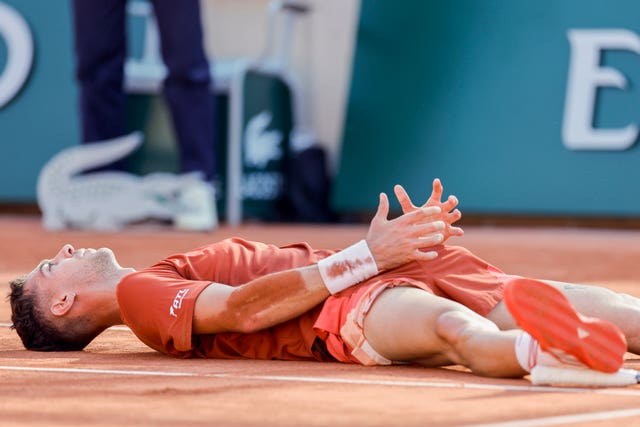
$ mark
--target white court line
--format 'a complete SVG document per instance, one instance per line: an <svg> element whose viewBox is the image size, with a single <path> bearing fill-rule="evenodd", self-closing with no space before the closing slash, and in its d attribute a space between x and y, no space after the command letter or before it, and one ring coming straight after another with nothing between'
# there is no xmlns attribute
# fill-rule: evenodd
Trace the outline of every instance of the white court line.
<svg viewBox="0 0 640 427"><path fill-rule="evenodd" d="M126 331L130 331L130 329L128 326L122 325L115 325L117 326L112 326L107 329L110 330L115 330ZM2 322L0 322L0 327L4 327L9 328L12 326L12 323Z"/></svg>
<svg viewBox="0 0 640 427"><path fill-rule="evenodd" d="M127 370L92 369L88 368L52 368L38 367L4 366L0 365L0 370L11 371L19 371L105 375L151 376L172 377L194 377L283 382L295 382L318 383L401 387L463 389L530 392L565 393L590 393L611 395L640 396L640 389L624 389L620 388L602 389L530 386L516 386L492 384L459 383L443 382L415 381L376 380L364 379L352 379L325 377L293 376L258 375L219 374L205 373L155 371Z"/></svg>
<svg viewBox="0 0 640 427"><path fill-rule="evenodd" d="M12 371L21 371L107 375L152 376L177 377L201 377L289 382L327 383L336 384L365 385L399 386L404 387L431 388L466 389L510 391L568 393L590 393L610 395L640 396L640 389L608 388L603 389L538 386L515 386L491 384L458 383L444 382L414 381L372 380L362 380L338 378L322 377L276 376L253 375L217 374L181 372L153 371L123 370L88 369L80 368L54 368L34 367L4 366L0 365L0 370ZM120 330L131 330L125 326L114 326L113 329ZM0 327L10 327L11 323L0 323Z"/></svg>
<svg viewBox="0 0 640 427"><path fill-rule="evenodd" d="M468 425L465 427L533 427L548 426L575 423L588 422L603 420L609 421L614 419L631 417L640 415L640 409L630 409L626 410L619 410L582 414L546 417L533 419L519 420L506 422L482 424Z"/></svg>
<svg viewBox="0 0 640 427"><path fill-rule="evenodd" d="M0 370L64 373L72 373L106 375L152 376L171 377L197 377L288 382L295 382L364 385L372 385L431 388L466 389L486 390L577 393L590 393L614 395L631 395L640 396L640 390L608 389L563 388L532 386L514 386L490 384L446 383L420 381L364 380L337 378L282 376L246 375L154 371L93 369L73 368L50 368L7 366L0 366ZM558 416L498 423L470 425L466 427L522 427L547 426L631 417L640 415L640 409L631 409L583 414Z"/></svg>
<svg viewBox="0 0 640 427"><path fill-rule="evenodd" d="M10 366L0 366L0 370L15 371L41 372L60 373L76 373L85 374L108 375L148 376L179 377L193 377L204 376L196 373L176 372L154 371L119 370L92 369L76 368L54 368L32 367Z"/></svg>

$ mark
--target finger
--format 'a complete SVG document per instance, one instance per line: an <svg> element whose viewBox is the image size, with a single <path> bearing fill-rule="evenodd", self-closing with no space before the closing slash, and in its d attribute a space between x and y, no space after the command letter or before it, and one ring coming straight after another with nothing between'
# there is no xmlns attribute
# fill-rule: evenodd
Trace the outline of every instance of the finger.
<svg viewBox="0 0 640 427"><path fill-rule="evenodd" d="M400 185L395 185L394 188L394 192L398 201L402 208L403 213L408 213L418 208L413 204L408 195L405 189Z"/></svg>
<svg viewBox="0 0 640 427"><path fill-rule="evenodd" d="M436 245L440 243L444 240L444 234L440 233L436 233L432 234L423 236L420 237L420 246L423 248L432 246Z"/></svg>
<svg viewBox="0 0 640 427"><path fill-rule="evenodd" d="M438 205L441 201L441 200L443 189L442 185L439 179L437 178L433 180L432 189L432 193L427 202L427 204L432 204L437 203Z"/></svg>
<svg viewBox="0 0 640 427"><path fill-rule="evenodd" d="M456 209L456 210L447 214L444 219L448 224L452 224L456 222L461 219L462 215L460 211Z"/></svg>
<svg viewBox="0 0 640 427"><path fill-rule="evenodd" d="M427 206L417 209L418 212L425 216L432 216L440 214L442 212L442 208L439 206Z"/></svg>
<svg viewBox="0 0 640 427"><path fill-rule="evenodd" d="M409 226L407 225L415 226L424 224L432 222L436 220L442 220L442 209L438 206L430 206L424 207L417 208L413 211L398 217L392 221L397 223L402 226Z"/></svg>
<svg viewBox="0 0 640 427"><path fill-rule="evenodd" d="M448 199L441 206L441 207L444 212L448 212L455 208L458 204L459 202L457 198L452 195L448 197Z"/></svg>
<svg viewBox="0 0 640 427"><path fill-rule="evenodd" d="M414 225L413 232L412 234L419 237L426 236L436 232L442 232L446 230L448 224L441 220L439 221L431 221L424 223Z"/></svg>
<svg viewBox="0 0 640 427"><path fill-rule="evenodd" d="M406 224L410 224L417 225L421 225L433 222L436 220L442 220L442 209L438 206L426 206L424 207L417 208L414 211L404 215L399 218L404 218Z"/></svg>
<svg viewBox="0 0 640 427"><path fill-rule="evenodd" d="M426 261L435 259L438 256L438 252L434 251L425 251L417 250L414 256L415 261L416 260L421 260Z"/></svg>
<svg viewBox="0 0 640 427"><path fill-rule="evenodd" d="M443 188L443 186L439 178L435 178L433 182L433 188L437 190L438 193L442 194Z"/></svg>
<svg viewBox="0 0 640 427"><path fill-rule="evenodd" d="M382 221L388 219L389 209L389 201L385 193L380 193L379 198L379 204L375 215L372 221Z"/></svg>
<svg viewBox="0 0 640 427"><path fill-rule="evenodd" d="M464 235L464 232L462 228L458 227L449 227L447 231L448 231L449 235L459 237Z"/></svg>

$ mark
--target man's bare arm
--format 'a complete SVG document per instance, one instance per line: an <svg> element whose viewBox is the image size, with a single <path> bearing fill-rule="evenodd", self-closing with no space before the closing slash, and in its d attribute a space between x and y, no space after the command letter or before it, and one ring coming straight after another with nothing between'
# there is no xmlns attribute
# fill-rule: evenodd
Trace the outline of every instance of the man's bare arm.
<svg viewBox="0 0 640 427"><path fill-rule="evenodd" d="M225 332L240 332L247 333L273 326L300 315L322 302L330 295L321 278L317 266L310 266L266 275L241 286L237 287L214 283L203 291L196 301L193 328L193 334L201 334Z"/></svg>
<svg viewBox="0 0 640 427"><path fill-rule="evenodd" d="M202 292L196 302L193 325L194 334L201 334L225 332L250 332L273 326L301 315L326 299L331 294L321 276L317 264L267 275L237 287L214 283ZM381 194L378 210L371 222L366 241L379 271L390 269L414 260L432 259L438 256L436 252L423 250L442 242L448 213L435 206L419 208L392 220L388 220L389 204L386 195Z"/></svg>

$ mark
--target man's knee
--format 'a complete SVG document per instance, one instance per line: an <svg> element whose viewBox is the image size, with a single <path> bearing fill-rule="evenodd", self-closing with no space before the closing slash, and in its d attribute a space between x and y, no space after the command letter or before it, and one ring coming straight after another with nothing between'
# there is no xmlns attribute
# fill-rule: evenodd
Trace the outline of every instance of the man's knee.
<svg viewBox="0 0 640 427"><path fill-rule="evenodd" d="M452 347L455 349L472 337L480 330L485 331L498 331L499 329L494 323L484 318L476 313L469 310L450 310L441 314L436 321L436 333Z"/></svg>
<svg viewBox="0 0 640 427"><path fill-rule="evenodd" d="M502 376L505 371L506 361L509 356L504 349L511 348L512 344L507 337L501 334L497 325L471 311L461 311L448 311L439 316L436 323L436 331L442 340L446 342L448 347L447 357L456 363L465 366L478 374L488 376ZM509 370L509 375L514 374Z"/></svg>

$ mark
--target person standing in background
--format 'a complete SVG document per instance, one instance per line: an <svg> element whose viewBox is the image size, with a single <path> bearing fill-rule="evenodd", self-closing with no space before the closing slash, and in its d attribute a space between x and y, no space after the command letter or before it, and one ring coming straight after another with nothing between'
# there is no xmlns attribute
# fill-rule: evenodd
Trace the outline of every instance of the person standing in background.
<svg viewBox="0 0 640 427"><path fill-rule="evenodd" d="M174 221L177 228L189 230L211 230L218 224L212 183L216 175L214 115L214 96L211 90L211 79L209 63L204 50L199 0L152 0L159 31L162 57L168 72L163 85L163 95L168 105L177 139L181 172L201 172L204 180L201 185L185 189L181 195L183 208ZM79 101L83 143L92 143L120 137L126 133L127 97L123 90L124 66L127 54L126 13L126 0L72 0L76 59L76 77L80 90ZM108 165L110 169L123 170L125 165L121 162Z"/></svg>

